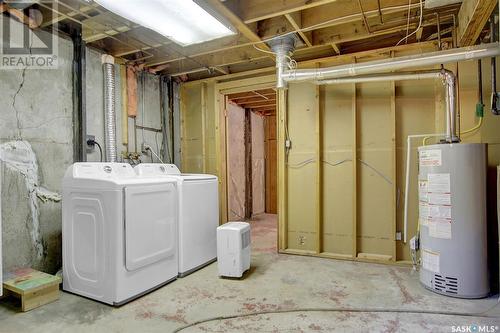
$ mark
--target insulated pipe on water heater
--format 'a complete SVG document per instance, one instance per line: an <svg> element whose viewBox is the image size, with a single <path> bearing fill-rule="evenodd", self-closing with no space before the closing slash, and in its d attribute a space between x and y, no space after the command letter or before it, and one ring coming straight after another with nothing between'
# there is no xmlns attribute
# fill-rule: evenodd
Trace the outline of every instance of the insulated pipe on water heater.
<svg viewBox="0 0 500 333"><path fill-rule="evenodd" d="M116 119L115 96L115 75L114 58L109 55L103 55L102 59L104 79L104 116L105 124L104 128L105 144L105 158L106 162L117 162L116 130Z"/></svg>

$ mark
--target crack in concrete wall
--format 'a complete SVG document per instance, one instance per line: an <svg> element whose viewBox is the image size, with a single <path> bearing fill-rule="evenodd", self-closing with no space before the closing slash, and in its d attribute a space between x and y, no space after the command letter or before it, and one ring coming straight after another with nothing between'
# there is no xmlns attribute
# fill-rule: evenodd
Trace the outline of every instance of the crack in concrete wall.
<svg viewBox="0 0 500 333"><path fill-rule="evenodd" d="M28 191L31 214L31 225L28 224L28 227L35 251L37 259L42 259L44 252L43 241L40 233L39 212L39 205L38 200L45 202L49 201L58 202L61 200L61 196L57 193L47 190L39 185L38 170L38 166L36 156L32 149L31 145L26 141L19 140L4 143L0 145L0 161L4 162L7 168L20 174L25 180L26 187Z"/></svg>
<svg viewBox="0 0 500 333"><path fill-rule="evenodd" d="M21 81L18 88L13 96L12 101L12 109L14 110L16 119L17 127L17 139L22 140L22 136L21 132L22 126L20 118L19 111L15 105L17 96L18 96L24 86L25 80L26 70L28 69L28 65L26 65L23 69L21 75ZM32 53L32 44L34 39L32 39L30 43L30 45L29 50L31 56Z"/></svg>

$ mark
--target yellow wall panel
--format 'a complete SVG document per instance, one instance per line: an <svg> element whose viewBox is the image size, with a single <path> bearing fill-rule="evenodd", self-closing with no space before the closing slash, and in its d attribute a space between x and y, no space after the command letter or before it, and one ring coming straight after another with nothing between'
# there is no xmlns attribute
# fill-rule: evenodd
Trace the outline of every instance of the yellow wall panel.
<svg viewBox="0 0 500 333"><path fill-rule="evenodd" d="M288 96L288 132L293 145L289 153L287 169L288 183L287 203L288 209L288 248L312 251L316 249L316 202L317 198L316 191L316 163L315 159L316 145L315 129L316 125L316 110L315 106L316 86L310 83L294 84L290 85Z"/></svg>
<svg viewBox="0 0 500 333"><path fill-rule="evenodd" d="M360 257L376 259L393 256L395 251L397 261L410 261L408 245L396 240L394 231L403 232L403 207L405 188L406 141L407 135L444 132L444 86L439 80L423 80L368 84L348 85L332 85L319 88L311 83L291 84L288 91L287 108L288 130L292 145L287 160L279 160L277 165L285 168L286 193L278 193L286 208L280 237L286 239L287 249L313 254L319 250L324 255L338 255L347 259L352 253L355 244ZM183 84L182 95L182 142L183 172L206 172L218 174L224 167L217 164L224 159L217 155L216 142L225 142L225 138L216 138L217 133L225 134L219 125L215 109L216 82ZM489 107L491 90L490 79L490 60L483 60L483 84L485 115L482 127L476 132L461 137L464 142L488 142L489 185L488 202L488 214L491 225L496 217L494 185L496 181L495 167L500 164L500 116L492 116ZM460 126L462 130L471 128L479 121L474 112L477 101L477 62L463 62L445 67L459 73ZM414 139L412 143L409 199L408 240L416 233L418 213L417 188L417 147L422 144L422 139ZM357 174L353 175L353 141L355 130L357 134ZM285 130L281 117L278 122L281 134ZM358 240L353 244L354 230ZM394 225L394 210L396 210L396 225ZM357 198L356 211L352 205ZM239 87L235 81L230 87ZM222 83L226 89L230 83ZM321 115L318 127L318 111ZM353 123L355 113L358 122ZM358 181L354 192L354 180ZM318 178L322 183L318 187Z"/></svg>
<svg viewBox="0 0 500 333"><path fill-rule="evenodd" d="M352 113L353 85L334 85L322 87L320 98L320 106L323 113L322 134L323 162L322 160L323 180L322 196L323 206L323 220L322 235L323 251L328 253L345 254L352 254L352 249L353 199L352 150L352 138L353 134Z"/></svg>
<svg viewBox="0 0 500 333"><path fill-rule="evenodd" d="M392 183L391 174L392 162L391 157L392 151L391 86L389 82L382 83L369 83L357 85L357 102L358 122L357 126L358 144L358 183L357 188L358 192L357 209L358 218L357 225L357 240L358 252L391 256L395 237L392 233Z"/></svg>
<svg viewBox="0 0 500 333"><path fill-rule="evenodd" d="M442 83L436 80L424 80L422 81L401 81L396 83L396 139L397 183L398 193L396 205L397 207L397 230L403 232L403 225L405 172L407 149L407 135L434 133L435 113L435 84L440 90L444 89ZM418 200L417 177L418 173L417 166L417 148L422 142L421 138L412 139L411 159L413 162L411 166L410 183L409 202L412 203L409 207L408 230L408 240L415 235L417 230L418 210ZM397 241L397 257L402 258L409 259L410 255L409 248L403 242Z"/></svg>
<svg viewBox="0 0 500 333"><path fill-rule="evenodd" d="M181 121L182 131L181 135L182 164L183 172L203 172L203 142L202 119L202 114L200 109L202 92L201 85L195 85L197 86L182 87L181 96Z"/></svg>

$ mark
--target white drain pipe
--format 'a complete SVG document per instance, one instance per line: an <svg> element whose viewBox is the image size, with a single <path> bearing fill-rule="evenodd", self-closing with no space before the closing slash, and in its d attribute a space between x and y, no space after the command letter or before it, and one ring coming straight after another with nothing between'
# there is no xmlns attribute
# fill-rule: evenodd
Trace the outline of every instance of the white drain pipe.
<svg viewBox="0 0 500 333"><path fill-rule="evenodd" d="M293 51L293 49L288 49L283 53L283 45L294 45L288 40L293 37L288 36L274 42L270 45L276 54L277 72L277 88L286 89L286 82L305 81L334 82L329 80L365 75L378 74L389 71L401 70L410 68L431 66L453 62L499 56L500 54L500 44L496 43L484 44L475 46L400 57L362 63L350 64L325 68L307 69L298 69L288 70L281 64L286 64L287 55ZM455 99L454 95L455 83L455 77L448 72L443 74L448 88L447 90L449 109L447 120L447 128L446 141L450 143L459 141L456 131L455 120L451 113L454 112Z"/></svg>
<svg viewBox="0 0 500 333"><path fill-rule="evenodd" d="M116 128L115 92L115 75L114 58L109 55L103 55L102 59L104 79L104 114L105 126L104 130L105 142L105 162L117 162Z"/></svg>
<svg viewBox="0 0 500 333"><path fill-rule="evenodd" d="M337 78L380 73L418 67L424 67L476 59L492 57L500 55L500 48L499 43L491 43L474 46L420 54L399 57L388 59L323 68L311 69L301 69L284 71L281 75L281 79L287 82L300 81L314 81Z"/></svg>

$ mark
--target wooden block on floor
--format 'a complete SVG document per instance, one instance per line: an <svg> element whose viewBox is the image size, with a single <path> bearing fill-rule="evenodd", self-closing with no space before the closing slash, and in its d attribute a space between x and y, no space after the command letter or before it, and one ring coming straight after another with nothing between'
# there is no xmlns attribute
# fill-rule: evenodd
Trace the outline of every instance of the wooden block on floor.
<svg viewBox="0 0 500 333"><path fill-rule="evenodd" d="M62 278L42 272L29 268L22 268L5 274L4 279L3 288L8 291L9 294L15 297L20 298L22 311L25 312L41 306L48 303L55 301L59 298L59 286Z"/></svg>
<svg viewBox="0 0 500 333"><path fill-rule="evenodd" d="M377 261L388 261L392 260L392 256L391 255L387 255L368 253L358 253L358 255L357 257L361 259L367 259Z"/></svg>

